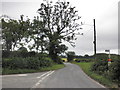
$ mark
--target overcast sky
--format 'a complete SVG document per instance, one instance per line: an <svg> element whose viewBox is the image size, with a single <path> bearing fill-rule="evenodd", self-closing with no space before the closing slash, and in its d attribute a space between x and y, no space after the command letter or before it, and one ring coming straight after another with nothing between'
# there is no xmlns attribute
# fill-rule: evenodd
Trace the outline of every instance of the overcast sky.
<svg viewBox="0 0 120 90"><path fill-rule="evenodd" d="M76 47L74 48L67 43L64 43L69 46L69 51L75 51L77 55L81 55L90 54L90 55L94 54L93 49L93 19L96 19L96 23L97 39L97 53L105 53L105 51L103 50L109 49L111 50L111 54L112 53L118 54L118 1L120 0L66 0L64 1L69 1L72 6L75 6L79 13L79 16L82 16L82 20L84 23L83 30L79 31L82 33L83 31L84 35L77 36L78 39L75 41L76 45ZM38 15L36 12L39 7L40 7L40 2L41 4L42 0L2 0L2 14L5 14L13 18L18 19L22 14L26 16L29 16L29 18L33 18L34 16ZM58 1L56 0L51 0L54 1Z"/></svg>

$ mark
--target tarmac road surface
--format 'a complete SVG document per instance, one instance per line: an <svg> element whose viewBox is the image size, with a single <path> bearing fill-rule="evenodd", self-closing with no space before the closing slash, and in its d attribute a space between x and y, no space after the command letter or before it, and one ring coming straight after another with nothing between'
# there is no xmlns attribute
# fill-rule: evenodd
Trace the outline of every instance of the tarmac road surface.
<svg viewBox="0 0 120 90"><path fill-rule="evenodd" d="M42 72L36 73L23 74L7 75L3 75L2 78L2 88L106 88L89 77L84 73L80 67L74 64L69 63L65 63L66 67L65 68L53 71Z"/></svg>

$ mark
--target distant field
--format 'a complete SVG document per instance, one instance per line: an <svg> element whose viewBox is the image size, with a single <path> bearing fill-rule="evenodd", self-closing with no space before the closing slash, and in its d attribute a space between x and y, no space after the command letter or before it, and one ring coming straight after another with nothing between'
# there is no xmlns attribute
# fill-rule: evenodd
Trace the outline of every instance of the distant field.
<svg viewBox="0 0 120 90"><path fill-rule="evenodd" d="M63 60L66 62L67 62L67 58L60 58Z"/></svg>
<svg viewBox="0 0 120 90"><path fill-rule="evenodd" d="M80 59L74 58L74 62L75 60L84 61L93 61L93 59L79 58ZM67 58L60 58L63 60L66 62L67 62Z"/></svg>
<svg viewBox="0 0 120 90"><path fill-rule="evenodd" d="M64 62L67 62L67 58L62 58L61 59L66 61ZM76 59L75 57L74 62Z"/></svg>

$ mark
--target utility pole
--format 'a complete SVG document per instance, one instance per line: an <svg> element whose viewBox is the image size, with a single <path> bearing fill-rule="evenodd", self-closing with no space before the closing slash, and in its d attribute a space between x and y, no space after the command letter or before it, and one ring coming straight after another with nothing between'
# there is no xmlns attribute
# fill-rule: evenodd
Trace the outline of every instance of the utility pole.
<svg viewBox="0 0 120 90"><path fill-rule="evenodd" d="M94 25L94 43L93 41L94 45L94 54L96 60L96 30L95 19L93 19Z"/></svg>

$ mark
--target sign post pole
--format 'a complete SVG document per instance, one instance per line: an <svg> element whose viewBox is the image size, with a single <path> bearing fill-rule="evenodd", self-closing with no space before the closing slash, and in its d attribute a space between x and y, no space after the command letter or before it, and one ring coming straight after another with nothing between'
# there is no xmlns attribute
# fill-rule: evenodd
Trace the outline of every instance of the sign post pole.
<svg viewBox="0 0 120 90"><path fill-rule="evenodd" d="M108 65L109 67L111 63L111 59L110 50L105 50L105 52L109 52L108 59Z"/></svg>

